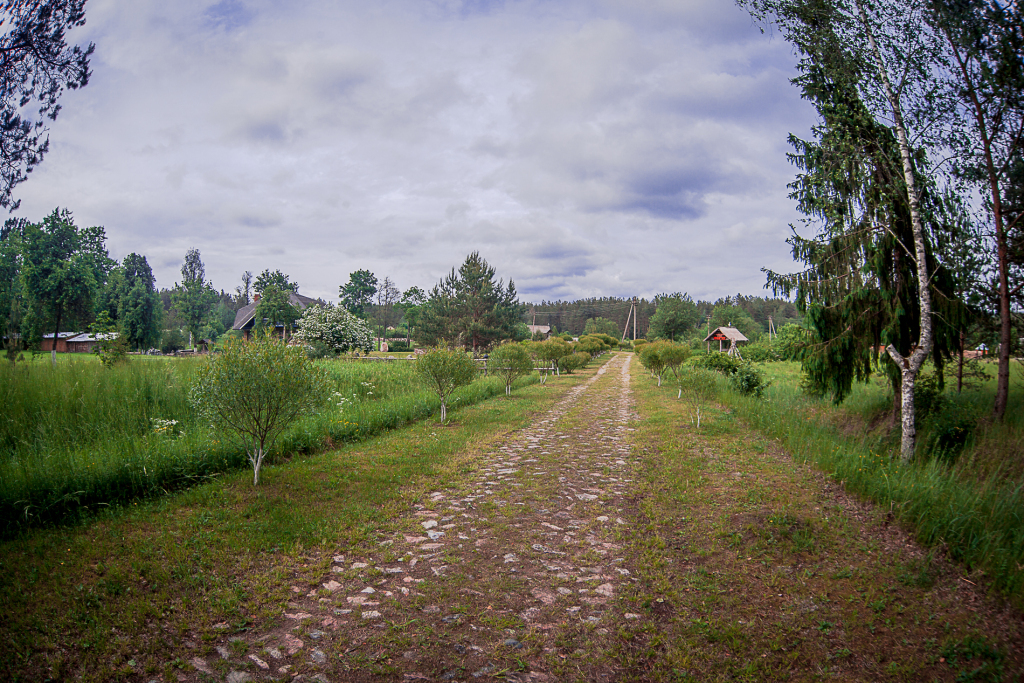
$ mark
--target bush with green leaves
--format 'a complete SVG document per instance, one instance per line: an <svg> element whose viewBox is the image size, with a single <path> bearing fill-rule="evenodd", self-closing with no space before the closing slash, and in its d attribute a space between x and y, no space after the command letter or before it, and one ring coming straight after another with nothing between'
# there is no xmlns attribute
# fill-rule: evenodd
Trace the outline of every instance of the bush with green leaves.
<svg viewBox="0 0 1024 683"><path fill-rule="evenodd" d="M302 348L286 346L282 341L262 336L250 341L230 340L219 354L212 355L197 369L190 392L190 399L195 408L209 420L214 428L231 434L240 441L254 470L254 485L258 484L261 464L278 437L299 418L316 413L327 406L331 393L331 385L325 370L313 364Z"/></svg>
<svg viewBox="0 0 1024 683"><path fill-rule="evenodd" d="M678 374L679 388L679 398L684 399L688 406L691 421L699 430L706 404L717 395L718 379L717 374L713 371L701 368L690 367L683 370Z"/></svg>
<svg viewBox="0 0 1024 683"><path fill-rule="evenodd" d="M472 383L476 376L477 368L470 355L462 351L440 347L435 347L419 357L415 364L417 372L429 387L440 399L440 420L442 424L446 421L448 405L451 394L458 388Z"/></svg>
<svg viewBox="0 0 1024 683"><path fill-rule="evenodd" d="M655 376L658 378L658 386L661 386L663 373L666 367L665 359L662 355L662 351L672 344L666 341L659 341L646 344L637 349L642 365Z"/></svg>
<svg viewBox="0 0 1024 683"><path fill-rule="evenodd" d="M592 359L590 354L583 351L579 351L562 357L558 361L559 367L569 375L576 370L586 367Z"/></svg>
<svg viewBox="0 0 1024 683"><path fill-rule="evenodd" d="M926 434L925 451L928 455L951 464L955 463L975 432L979 418L977 406L961 394L956 394L948 397L943 396L924 421Z"/></svg>
<svg viewBox="0 0 1024 683"><path fill-rule="evenodd" d="M726 353L715 351L694 356L690 363L694 367L712 370L727 375L733 375L743 363L739 359Z"/></svg>
<svg viewBox="0 0 1024 683"><path fill-rule="evenodd" d="M744 395L762 398L765 390L769 387L771 383L765 376L763 372L751 363L742 363L730 377L730 384L735 390Z"/></svg>
<svg viewBox="0 0 1024 683"><path fill-rule="evenodd" d="M774 362L783 360L782 356L779 351L777 343L773 343L767 336L762 336L758 341L745 346L742 352L745 360L756 363L767 362Z"/></svg>
<svg viewBox="0 0 1024 683"><path fill-rule="evenodd" d="M659 350L659 355L666 369L671 370L678 380L681 365L691 356L691 349L688 345L666 342Z"/></svg>
<svg viewBox="0 0 1024 683"><path fill-rule="evenodd" d="M491 353L488 360L489 370L500 376L505 380L506 388L506 395L511 394L513 384L516 379L531 374L534 369L533 359L529 351L519 343L509 342L500 346Z"/></svg>
<svg viewBox="0 0 1024 683"><path fill-rule="evenodd" d="M559 359L573 353L569 343L559 337L553 337L541 342L533 343L532 350L534 354L539 360L554 364L555 368L560 368Z"/></svg>

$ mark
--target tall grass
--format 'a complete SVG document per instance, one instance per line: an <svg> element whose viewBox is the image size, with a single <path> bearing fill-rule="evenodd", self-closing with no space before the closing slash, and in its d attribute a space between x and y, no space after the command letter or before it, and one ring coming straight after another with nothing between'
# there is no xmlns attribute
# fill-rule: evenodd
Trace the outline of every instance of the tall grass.
<svg viewBox="0 0 1024 683"><path fill-rule="evenodd" d="M1024 604L1024 479L998 467L980 475L969 468L979 452L1006 450L995 440L1020 437L1020 416L1024 409L1018 394L1008 410L1008 423L981 429L955 466L940 458L922 455L908 465L898 459L898 441L885 431L873 433L864 428L865 422L889 401L880 387L858 387L843 409L805 395L798 389L798 373L784 364L772 364L774 382L764 401L746 397L723 387L722 398L750 424L783 442L796 458L813 462L854 491L889 509L912 528L920 542L945 547L950 555L971 569L981 569L998 589L1011 596L1017 604ZM977 393L959 399L990 407L984 386ZM922 443L928 439L928 428L918 431ZM856 414L861 420L850 423L850 413Z"/></svg>
<svg viewBox="0 0 1024 683"><path fill-rule="evenodd" d="M199 418L188 401L188 387L197 359L136 363L110 369L89 361L62 363L55 367L39 364L0 367L0 503L0 537L15 534L27 526L70 520L105 506L185 487L222 472L247 466L246 454L228 433L214 433ZM327 411L302 419L279 439L274 454L316 451L343 442L357 440L435 414L440 402L419 383L411 363L361 363L324 361L336 383L335 403ZM504 393L504 384L497 378L484 378L456 393L457 405L467 405Z"/></svg>

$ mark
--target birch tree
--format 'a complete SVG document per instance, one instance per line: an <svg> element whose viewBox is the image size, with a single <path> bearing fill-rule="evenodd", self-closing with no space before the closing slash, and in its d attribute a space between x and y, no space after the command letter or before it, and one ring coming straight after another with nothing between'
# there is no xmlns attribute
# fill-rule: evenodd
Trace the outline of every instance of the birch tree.
<svg viewBox="0 0 1024 683"><path fill-rule="evenodd" d="M927 156L922 152L937 146L943 135L943 123L948 113L942 109L936 72L945 62L943 45L926 20L927 9L924 0L895 1L841 0L740 0L755 17L780 28L785 38L797 48L803 61L828 72L854 87L873 117L891 129L896 139L913 238L912 243L900 245L915 266L920 320L918 339L908 355L889 344L886 350L901 372L901 459L912 459L916 444L914 391L916 379L933 346L932 301L918 174L926 170Z"/></svg>

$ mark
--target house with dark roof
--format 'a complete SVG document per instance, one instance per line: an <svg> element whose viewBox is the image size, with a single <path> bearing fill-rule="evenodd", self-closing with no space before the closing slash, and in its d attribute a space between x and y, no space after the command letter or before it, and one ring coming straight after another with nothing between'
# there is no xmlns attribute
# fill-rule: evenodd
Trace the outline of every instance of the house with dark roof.
<svg viewBox="0 0 1024 683"><path fill-rule="evenodd" d="M237 311L232 330L242 331L245 339L249 340L253 330L256 325L255 315L260 299L260 295L255 293L253 302L243 307ZM289 303L300 311L303 311L312 304L327 305L323 300L304 296L293 292L289 292ZM272 334L279 336L284 336L284 325L276 324Z"/></svg>
<svg viewBox="0 0 1024 683"><path fill-rule="evenodd" d="M68 341L73 338L78 336L82 333L76 332L61 332L57 334L56 347L57 353L64 353L68 352ZM44 352L49 352L54 350L54 333L44 334L41 343L41 350Z"/></svg>

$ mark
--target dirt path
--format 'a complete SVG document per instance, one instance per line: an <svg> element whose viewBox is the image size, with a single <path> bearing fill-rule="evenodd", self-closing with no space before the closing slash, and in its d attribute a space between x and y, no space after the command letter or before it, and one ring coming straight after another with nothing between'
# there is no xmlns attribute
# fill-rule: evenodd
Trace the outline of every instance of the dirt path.
<svg viewBox="0 0 1024 683"><path fill-rule="evenodd" d="M496 677L514 680L557 680L582 674L565 670L566 631L587 630L596 653L616 622L639 615L614 613L614 596L634 575L620 550L629 525L622 515L632 482L628 440L630 355L619 355L607 363L592 378L574 388L545 415L467 468L472 470L458 489L435 491L396 525L374 554L335 556L331 572L316 585L294 585L295 597L278 626L219 646L213 656L191 660L201 681L205 676L235 682L268 678L299 680L299 676L332 681L386 680L475 680ZM614 679L614 665L592 659L585 666L597 681Z"/></svg>
<svg viewBox="0 0 1024 683"><path fill-rule="evenodd" d="M722 411L703 432L693 431L672 392L659 391L637 372L635 398L630 383L632 354L618 354L533 423L482 454L458 460L452 486L430 492L379 536L373 549L336 555L324 573L284 576L294 595L283 614L269 614L243 638L220 637L210 655L191 659L192 679L237 682L252 680L405 681L820 680L954 680L997 680L1020 666L1020 613L1000 606L959 579L956 567L925 555L883 515L848 498L824 477L798 464ZM635 421L633 399L642 403L643 421Z"/></svg>

